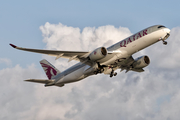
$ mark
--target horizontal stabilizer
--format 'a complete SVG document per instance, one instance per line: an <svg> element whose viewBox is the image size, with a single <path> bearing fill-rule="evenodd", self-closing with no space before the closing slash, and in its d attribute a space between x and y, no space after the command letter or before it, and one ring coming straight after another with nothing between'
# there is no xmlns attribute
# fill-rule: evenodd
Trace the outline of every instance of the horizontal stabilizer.
<svg viewBox="0 0 180 120"><path fill-rule="evenodd" d="M54 83L54 80L50 80L40 79L29 79L24 81L31 82L41 83L45 84Z"/></svg>

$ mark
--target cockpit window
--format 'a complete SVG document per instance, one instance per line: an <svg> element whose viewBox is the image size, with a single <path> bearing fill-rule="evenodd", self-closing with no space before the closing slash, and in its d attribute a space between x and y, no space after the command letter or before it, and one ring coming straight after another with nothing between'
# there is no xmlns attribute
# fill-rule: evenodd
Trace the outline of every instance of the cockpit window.
<svg viewBox="0 0 180 120"><path fill-rule="evenodd" d="M166 26L158 26L158 28L161 28Z"/></svg>

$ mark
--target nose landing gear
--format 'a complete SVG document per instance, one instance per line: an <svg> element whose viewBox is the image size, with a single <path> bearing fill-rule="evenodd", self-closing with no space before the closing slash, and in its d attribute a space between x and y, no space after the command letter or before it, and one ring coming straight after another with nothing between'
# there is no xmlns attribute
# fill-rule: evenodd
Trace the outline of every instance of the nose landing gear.
<svg viewBox="0 0 180 120"><path fill-rule="evenodd" d="M162 42L164 43L162 44L167 45L167 42L165 41Z"/></svg>
<svg viewBox="0 0 180 120"><path fill-rule="evenodd" d="M167 42L165 41L170 35L168 32L167 35L163 38L158 39L161 40L162 40L163 44L166 45L167 45Z"/></svg>
<svg viewBox="0 0 180 120"><path fill-rule="evenodd" d="M167 41L166 43L165 39L161 38L159 40L163 42L164 45L167 45Z"/></svg>

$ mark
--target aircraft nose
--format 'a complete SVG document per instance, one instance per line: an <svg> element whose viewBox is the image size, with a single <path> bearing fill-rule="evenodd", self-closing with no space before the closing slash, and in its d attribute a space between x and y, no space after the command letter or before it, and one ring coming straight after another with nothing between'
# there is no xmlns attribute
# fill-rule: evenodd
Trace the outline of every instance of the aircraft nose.
<svg viewBox="0 0 180 120"><path fill-rule="evenodd" d="M170 33L170 29L168 28L164 28L164 30L166 33Z"/></svg>

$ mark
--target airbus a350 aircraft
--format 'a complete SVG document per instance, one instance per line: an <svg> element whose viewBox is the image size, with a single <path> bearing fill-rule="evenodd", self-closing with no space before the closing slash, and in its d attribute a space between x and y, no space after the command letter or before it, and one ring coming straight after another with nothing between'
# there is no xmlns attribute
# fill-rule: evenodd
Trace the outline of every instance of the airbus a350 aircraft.
<svg viewBox="0 0 180 120"><path fill-rule="evenodd" d="M149 57L145 55L140 57L136 59L133 59L132 55L137 52L159 41L162 41L166 46L167 42L165 41L170 35L170 29L169 29L164 26L160 25L156 25L145 29L119 42L107 48L103 47L100 47L90 52L81 51L67 51L47 50L33 49L18 47L12 44L9 44L13 47L17 49L26 51L40 53L55 56L57 61L60 57L69 59L69 61L74 60L80 61L80 62L62 72L61 72L48 62L49 61L44 60L40 61L40 63L45 71L48 78L49 79L34 79L24 80L27 81L31 82L44 83L46 87L47 86L57 86L61 87L68 83L75 82L83 79L91 75L95 75L100 73L109 74L111 78L112 77L117 75L117 73L113 71L120 69L122 70L120 71L126 70L127 73L129 70L137 72L144 72L143 68L149 65L150 61Z"/></svg>

